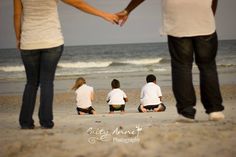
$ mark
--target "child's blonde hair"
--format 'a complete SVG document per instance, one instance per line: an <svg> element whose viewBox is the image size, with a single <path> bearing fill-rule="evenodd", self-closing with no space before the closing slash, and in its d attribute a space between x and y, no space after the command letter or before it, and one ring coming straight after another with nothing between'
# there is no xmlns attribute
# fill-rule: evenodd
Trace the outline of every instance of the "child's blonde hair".
<svg viewBox="0 0 236 157"><path fill-rule="evenodd" d="M81 86L86 83L86 81L83 77L79 77L75 82L74 87L73 85L72 90L76 90Z"/></svg>

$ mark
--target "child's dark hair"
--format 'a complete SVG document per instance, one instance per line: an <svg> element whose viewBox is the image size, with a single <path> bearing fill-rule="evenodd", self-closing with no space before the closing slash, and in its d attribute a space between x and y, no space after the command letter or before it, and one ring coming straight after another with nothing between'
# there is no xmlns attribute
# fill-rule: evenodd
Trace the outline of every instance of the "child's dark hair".
<svg viewBox="0 0 236 157"><path fill-rule="evenodd" d="M120 83L117 79L113 79L111 83L112 88L120 88Z"/></svg>
<svg viewBox="0 0 236 157"><path fill-rule="evenodd" d="M147 74L146 81L147 83L156 81L156 79L155 75L151 74L149 74L148 76Z"/></svg>

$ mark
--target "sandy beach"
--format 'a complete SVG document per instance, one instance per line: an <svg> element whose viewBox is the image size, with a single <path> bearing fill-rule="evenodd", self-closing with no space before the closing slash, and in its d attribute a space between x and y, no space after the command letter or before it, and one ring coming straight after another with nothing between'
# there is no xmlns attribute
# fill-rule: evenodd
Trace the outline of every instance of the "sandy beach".
<svg viewBox="0 0 236 157"><path fill-rule="evenodd" d="M34 117L36 128L33 130L21 130L18 123L18 119L22 95L20 92L16 93L7 92L0 95L0 148L0 157L7 157L88 157L137 157L141 156L156 157L187 157L191 155L193 157L234 157L236 154L236 139L235 135L236 129L236 108L235 104L236 100L236 85L228 83L221 86L225 109L224 113L226 117L225 121L217 122L208 121L208 116L201 105L198 86L195 87L198 100L197 107L196 123L178 123L175 121L177 117L175 102L170 85L162 86L163 98L164 102L167 107L167 111L160 113L137 113L137 107L139 103L140 86L131 85L123 88L129 97L129 101L126 105L126 113L122 114L118 113L114 114L108 114L108 107L105 101L106 94L110 90L108 84L107 88L100 88L99 86L95 89L96 97L93 105L97 112L97 115L92 115L78 116L75 110L75 94L67 89L56 91L54 99L54 117L55 127L50 130L41 129L39 124L37 115L38 109L38 100L36 105ZM74 81L70 79L66 80L57 79L56 84L63 82L68 86ZM18 85L20 91L23 87L23 80Z"/></svg>

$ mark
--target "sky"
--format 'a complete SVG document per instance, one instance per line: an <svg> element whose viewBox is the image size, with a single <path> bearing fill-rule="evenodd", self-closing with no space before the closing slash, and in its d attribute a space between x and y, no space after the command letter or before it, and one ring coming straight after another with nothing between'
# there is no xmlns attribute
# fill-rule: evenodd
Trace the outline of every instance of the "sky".
<svg viewBox="0 0 236 157"><path fill-rule="evenodd" d="M84 13L79 10L72 7L61 2L59 4L59 14L66 47L67 46L78 45L94 45L109 44L132 43L164 42L166 41L166 36L160 36L161 17L160 0L146 0L131 13L129 19L123 27L117 26L105 21L101 18ZM217 31L220 40L227 40L236 39L236 19L235 21L236 12L235 8L236 4L236 0L219 0L218 8L216 17ZM15 48L15 37L13 25L13 0L0 0L0 49L7 48ZM125 8L130 1L131 0L85 0L86 2L99 9L112 13L118 12Z"/></svg>

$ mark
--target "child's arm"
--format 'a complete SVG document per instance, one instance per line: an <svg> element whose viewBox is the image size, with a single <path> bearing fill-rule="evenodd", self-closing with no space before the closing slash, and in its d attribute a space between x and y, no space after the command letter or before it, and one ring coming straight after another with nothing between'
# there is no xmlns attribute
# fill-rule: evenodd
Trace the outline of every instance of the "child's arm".
<svg viewBox="0 0 236 157"><path fill-rule="evenodd" d="M140 98L141 100L144 96L144 93L143 86L140 93Z"/></svg>
<svg viewBox="0 0 236 157"><path fill-rule="evenodd" d="M92 102L94 100L95 96L94 95L94 91L92 91L90 97Z"/></svg>
<svg viewBox="0 0 236 157"><path fill-rule="evenodd" d="M160 101L162 101L162 96L159 96Z"/></svg>
<svg viewBox="0 0 236 157"><path fill-rule="evenodd" d="M157 91L157 93L159 97L157 97L161 100L159 101L162 101L162 92L160 87L158 86L159 87Z"/></svg>
<svg viewBox="0 0 236 157"><path fill-rule="evenodd" d="M110 91L107 96L106 100L107 104L110 100Z"/></svg>
<svg viewBox="0 0 236 157"><path fill-rule="evenodd" d="M125 102L128 102L128 98L125 92L123 90L123 98Z"/></svg>

